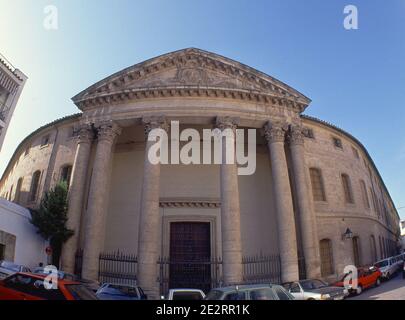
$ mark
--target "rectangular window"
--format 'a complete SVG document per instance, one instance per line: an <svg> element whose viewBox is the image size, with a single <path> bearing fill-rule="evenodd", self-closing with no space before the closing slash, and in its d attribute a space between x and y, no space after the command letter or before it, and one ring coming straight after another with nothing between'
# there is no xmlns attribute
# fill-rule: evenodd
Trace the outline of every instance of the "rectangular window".
<svg viewBox="0 0 405 320"><path fill-rule="evenodd" d="M44 146L48 145L50 140L50 135L47 135L43 137L41 143L41 147Z"/></svg>
<svg viewBox="0 0 405 320"><path fill-rule="evenodd" d="M343 174L341 175L343 187L345 198L346 203L354 203L354 201L351 184L349 176L347 174Z"/></svg>
<svg viewBox="0 0 405 320"><path fill-rule="evenodd" d="M361 189L362 189L363 202L366 209L369 209L370 207L370 205L369 200L365 183L363 180L360 180Z"/></svg>
<svg viewBox="0 0 405 320"><path fill-rule="evenodd" d="M311 139L315 139L315 138L314 134L313 129L309 128L304 128L303 132L304 136Z"/></svg>
<svg viewBox="0 0 405 320"><path fill-rule="evenodd" d="M333 137L333 142L335 147L342 149L343 149L342 140L336 137Z"/></svg>
<svg viewBox="0 0 405 320"><path fill-rule="evenodd" d="M360 158L359 155L358 150L356 148L352 147L353 155L354 153L355 158L359 159Z"/></svg>
<svg viewBox="0 0 405 320"><path fill-rule="evenodd" d="M310 176L312 188L313 196L314 201L326 201L326 197L324 188L323 184L322 175L320 170L316 168L310 168Z"/></svg>

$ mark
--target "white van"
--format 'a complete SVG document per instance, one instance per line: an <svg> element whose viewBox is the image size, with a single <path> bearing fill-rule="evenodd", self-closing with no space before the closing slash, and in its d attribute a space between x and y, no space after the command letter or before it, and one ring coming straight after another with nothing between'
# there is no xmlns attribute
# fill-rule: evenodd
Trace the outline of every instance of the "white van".
<svg viewBox="0 0 405 320"><path fill-rule="evenodd" d="M403 264L403 259L402 255L397 255L399 256L395 256L384 259L379 261L374 264L375 267L379 268L382 274L382 277L388 280L389 279L398 272L402 268Z"/></svg>

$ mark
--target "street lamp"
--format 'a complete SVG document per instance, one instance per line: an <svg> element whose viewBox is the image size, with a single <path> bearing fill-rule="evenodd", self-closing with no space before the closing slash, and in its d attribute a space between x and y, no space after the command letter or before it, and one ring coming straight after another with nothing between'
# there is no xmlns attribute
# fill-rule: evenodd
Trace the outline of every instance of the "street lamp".
<svg viewBox="0 0 405 320"><path fill-rule="evenodd" d="M342 236L342 240L351 239L353 237L353 233L348 227L345 232Z"/></svg>

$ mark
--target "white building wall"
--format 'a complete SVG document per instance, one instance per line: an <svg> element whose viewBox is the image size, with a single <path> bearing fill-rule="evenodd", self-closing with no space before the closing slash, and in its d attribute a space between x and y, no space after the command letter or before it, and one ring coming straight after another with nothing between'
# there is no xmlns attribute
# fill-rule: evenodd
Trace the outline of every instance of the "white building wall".
<svg viewBox="0 0 405 320"><path fill-rule="evenodd" d="M14 257L14 262L16 263L25 265L31 268L37 266L41 262L46 264L47 258L45 251L48 243L41 236L36 233L36 229L30 222L31 216L29 210L8 201L0 198L0 230L13 235L16 237L16 243Z"/></svg>

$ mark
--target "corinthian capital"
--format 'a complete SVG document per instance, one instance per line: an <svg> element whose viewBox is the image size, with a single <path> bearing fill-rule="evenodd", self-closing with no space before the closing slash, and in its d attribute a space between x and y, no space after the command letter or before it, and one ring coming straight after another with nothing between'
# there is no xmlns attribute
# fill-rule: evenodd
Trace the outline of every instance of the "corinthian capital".
<svg viewBox="0 0 405 320"><path fill-rule="evenodd" d="M220 129L221 131L225 129L230 129L235 130L239 124L240 123L240 119L237 117L232 117L226 116L222 117L222 116L216 118L216 127Z"/></svg>
<svg viewBox="0 0 405 320"><path fill-rule="evenodd" d="M286 129L286 125L281 123L276 123L268 122L264 127L264 135L266 139L269 143L278 142L284 142L285 140Z"/></svg>
<svg viewBox="0 0 405 320"><path fill-rule="evenodd" d="M303 130L301 126L296 125L292 125L290 128L289 133L289 141L291 145L300 145L304 143Z"/></svg>
<svg viewBox="0 0 405 320"><path fill-rule="evenodd" d="M98 139L99 141L106 140L112 143L117 136L121 134L122 130L115 122L111 121L105 121L107 122L102 122L97 125L97 133Z"/></svg>
<svg viewBox="0 0 405 320"><path fill-rule="evenodd" d="M154 129L162 129L168 132L169 126L164 116L149 116L147 117L142 118L142 121L145 127L145 138L147 138L150 132Z"/></svg>
<svg viewBox="0 0 405 320"><path fill-rule="evenodd" d="M91 143L94 138L94 132L92 127L88 124L84 124L77 128L78 138L78 143Z"/></svg>

